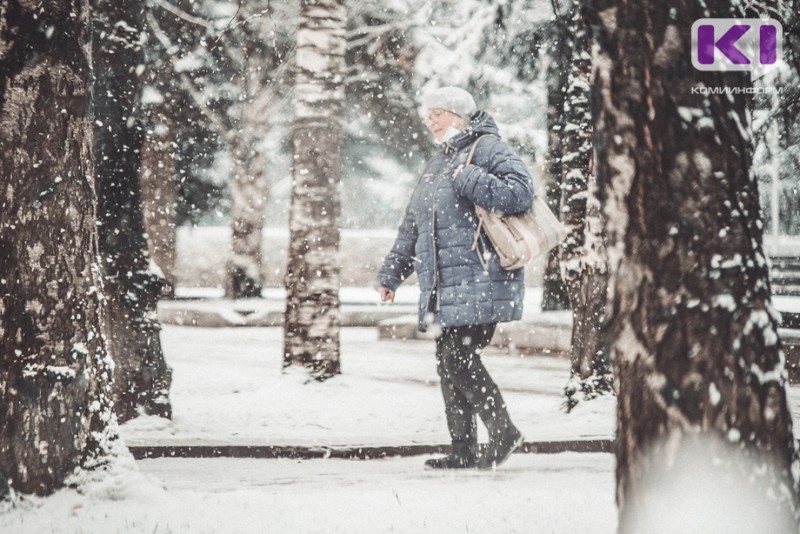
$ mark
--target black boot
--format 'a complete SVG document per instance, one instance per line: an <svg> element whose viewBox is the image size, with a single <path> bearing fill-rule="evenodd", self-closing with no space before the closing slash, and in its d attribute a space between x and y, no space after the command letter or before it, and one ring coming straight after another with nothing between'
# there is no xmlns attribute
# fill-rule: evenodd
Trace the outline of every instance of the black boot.
<svg viewBox="0 0 800 534"><path fill-rule="evenodd" d="M524 438L517 428L510 424L505 431L491 438L486 450L478 459L476 465L477 469L494 469L506 461L515 449L524 442Z"/></svg>
<svg viewBox="0 0 800 534"><path fill-rule="evenodd" d="M477 455L477 443L473 444L472 443L463 445L453 444L453 452L447 456L426 460L424 464L426 469L468 469L476 467Z"/></svg>

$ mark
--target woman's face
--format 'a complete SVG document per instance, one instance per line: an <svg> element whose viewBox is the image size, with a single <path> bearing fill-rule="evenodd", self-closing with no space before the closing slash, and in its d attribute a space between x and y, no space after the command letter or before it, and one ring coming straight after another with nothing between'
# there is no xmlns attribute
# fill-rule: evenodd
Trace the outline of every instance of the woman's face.
<svg viewBox="0 0 800 534"><path fill-rule="evenodd" d="M427 110L426 125L429 130L438 142L442 140L448 127L452 126L457 129L462 130L464 121L459 115L447 110L436 108L431 108Z"/></svg>

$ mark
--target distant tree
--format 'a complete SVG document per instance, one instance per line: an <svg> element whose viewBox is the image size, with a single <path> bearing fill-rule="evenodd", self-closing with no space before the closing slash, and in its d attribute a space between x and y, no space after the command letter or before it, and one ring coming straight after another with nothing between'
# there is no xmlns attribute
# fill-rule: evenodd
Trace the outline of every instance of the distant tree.
<svg viewBox="0 0 800 534"><path fill-rule="evenodd" d="M590 106L591 72L590 39L579 11L580 1L574 0L569 11L571 63L562 113L564 133L559 144L562 154L560 163L562 198L562 220L570 229L569 235L560 248L559 264L571 305L573 320L571 355L571 377L565 388L566 406L569 411L582 399L590 399L603 394L613 392L613 378L602 326L605 311L608 273L602 228L601 209L597 194L597 185L593 170L592 120Z"/></svg>
<svg viewBox="0 0 800 534"><path fill-rule="evenodd" d="M143 102L143 110L147 117L140 161L140 182L144 220L150 257L162 273L165 284L160 294L165 298L174 298L177 283L175 269L177 253L176 248L176 216L178 184L176 173L175 132L176 128L170 107L165 104L162 97L158 94L156 102Z"/></svg>
<svg viewBox="0 0 800 534"><path fill-rule="evenodd" d="M237 77L240 85L240 113L239 122L231 148L233 159L233 178L231 186L232 231L231 254L228 264L226 295L233 298L261 297L263 259L261 247L265 215L265 208L269 194L268 164L262 142L267 132L271 101L275 93L274 82L270 88L266 78L271 71L284 70L288 64L284 60L270 61L272 43L269 37L270 25L265 17L258 17L247 24L236 28L238 40L241 44L240 70ZM255 8L264 3L256 2Z"/></svg>
<svg viewBox="0 0 800 534"><path fill-rule="evenodd" d="M226 185L219 173L222 169L215 159L224 146L225 131L216 114L210 119L208 111L213 108L221 116L237 97L231 89L235 71L230 68L230 63L220 59L218 64L211 60L205 45L208 37L216 35L215 27L228 21L233 12L227 13L225 8L237 8L227 2L214 2L218 19L206 20L186 10L196 10L205 3L189 0L147 0L146 7L143 43L145 74L142 107L145 114L146 129L150 131L159 124L158 114L164 111L164 116L170 123L169 142L162 147L170 150L170 165L174 165L175 202L174 221L176 225L193 225L216 219L229 209L229 197ZM229 115L235 118L235 111L231 109ZM219 80L228 80L227 85Z"/></svg>
<svg viewBox="0 0 800 534"><path fill-rule="evenodd" d="M778 89L780 93L766 93L757 95L753 104L753 121L755 150L754 159L755 172L759 179L764 208L766 233L776 235L800 235L800 34L800 14L797 10L800 3L787 1L779 1L755 5L762 7L753 16L767 15L782 22L784 30L784 63L768 72L755 83L762 88Z"/></svg>
<svg viewBox="0 0 800 534"><path fill-rule="evenodd" d="M112 0L92 0L94 75L93 107L94 111L94 158L97 176L99 243L107 309L106 333L112 358L115 363L113 388L117 415L122 422L137 416L139 407L147 414L171 417L169 394L171 371L165 361L160 341L160 324L157 318L157 303L164 281L149 266L139 181L140 158L144 131L138 109L142 84L143 52L139 41L143 25L144 8L142 4Z"/></svg>
<svg viewBox="0 0 800 534"><path fill-rule="evenodd" d="M380 2L371 3L365 2L348 5L348 26L346 92L348 119L356 121L368 116L378 136L381 147L396 159L411 166L417 166L426 159L431 149L424 123L419 118L414 66L419 49L414 42L414 33L407 20L399 13L392 9L398 6Z"/></svg>
<svg viewBox="0 0 800 534"><path fill-rule="evenodd" d="M344 86L346 10L343 0L302 0L297 40L297 69L295 87L293 138L294 156L288 263L284 282L287 294L284 333L284 367L295 364L307 367L315 378L321 381L340 373L339 244L339 235L342 126L340 122L344 99Z"/></svg>
<svg viewBox="0 0 800 534"><path fill-rule="evenodd" d="M226 296L233 298L260 297L262 287L263 254L261 249L266 205L270 195L269 165L264 150L264 142L281 87L287 86L288 68L292 50L288 50L283 35L279 40L278 23L285 25L286 13L297 9L292 4L267 2L262 0L240 4L231 17L219 18L229 3L207 0L191 5L182 6L154 0L154 9L147 17L148 25L168 58L179 88L202 114L208 127L218 136L230 157L231 248L228 261L225 288ZM224 23L222 32L214 21Z"/></svg>
<svg viewBox="0 0 800 534"><path fill-rule="evenodd" d="M44 4L13 1L0 3L0 160L0 402L0 497L12 491L45 495L60 487L77 468L101 464L118 436L110 392L111 365L101 327L102 278L96 261L98 249L95 209L94 172L91 163L92 128L89 122L89 0L60 0Z"/></svg>
<svg viewBox="0 0 800 534"><path fill-rule="evenodd" d="M660 498L642 484L650 473L676 470L676 453L684 445L703 436L735 447L746 460L731 459L709 446L707 465L723 462L727 471L742 471L749 483L766 486L774 515L789 514L797 518L799 465L786 394L787 380L764 257L758 193L751 167L751 148L748 137L747 95L692 93L692 87L749 87L748 73L697 71L690 62L692 22L703 17L743 17L739 3L722 0L639 1L587 0L586 12L596 43L594 117L598 180L604 205L612 297L609 312L610 349L619 390L616 445L619 533L634 532L633 518Z"/></svg>

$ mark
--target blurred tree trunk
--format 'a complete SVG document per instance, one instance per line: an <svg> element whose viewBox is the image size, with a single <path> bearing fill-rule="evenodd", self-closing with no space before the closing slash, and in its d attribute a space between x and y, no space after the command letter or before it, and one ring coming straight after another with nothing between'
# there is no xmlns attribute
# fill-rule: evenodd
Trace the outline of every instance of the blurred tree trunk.
<svg viewBox="0 0 800 534"><path fill-rule="evenodd" d="M317 379L323 380L340 372L339 349L340 312L339 307L339 235L342 126L340 122L344 99L343 85L346 15L344 0L302 0L297 43L297 72L294 109L294 161L288 261L285 283L287 298L285 321L284 366L298 364L307 367Z"/></svg>
<svg viewBox="0 0 800 534"><path fill-rule="evenodd" d="M796 75L800 75L800 0L793 0L791 4L787 1L782 7L790 9L784 11L787 15L788 20L784 20L784 37L787 41L784 45L785 55L787 59L791 64Z"/></svg>
<svg viewBox="0 0 800 534"><path fill-rule="evenodd" d="M567 14L559 12L557 3L553 3L555 17L553 22L555 29L551 52L551 61L548 67L547 85L548 105L547 113L548 153L545 164L544 187L547 202L553 212L561 218L561 190L564 129L566 125L563 112L565 103L569 70L564 68L570 61L570 31ZM561 273L559 262L559 251L557 247L548 254L543 277L542 311L569 310L569 299Z"/></svg>
<svg viewBox="0 0 800 534"><path fill-rule="evenodd" d="M245 67L243 84L244 100L239 128L233 150L234 164L234 173L232 185L232 237L226 293L230 298L243 298L260 297L262 288L262 246L265 209L269 193L266 172L267 164L263 154L262 141L265 135L268 110L266 103L269 93L262 82L266 63L257 43L246 50Z"/></svg>
<svg viewBox="0 0 800 534"><path fill-rule="evenodd" d="M593 174L592 120L590 108L591 65L590 40L580 13L578 0L574 0L569 13L570 27L571 68L569 73L563 114L565 126L562 142L562 220L571 230L560 250L559 264L571 305L573 320L571 358L571 377L565 388L566 405L568 412L582 399L587 400L613 391L613 378L602 329L607 293L607 264L602 232L601 208L597 196L596 178Z"/></svg>
<svg viewBox="0 0 800 534"><path fill-rule="evenodd" d="M0 303L0 499L13 491L44 495L54 492L79 467L102 464L118 434L110 394L111 365L101 331L101 281L97 264L97 230L95 220L95 196L91 158L92 129L89 120L87 79L90 67L87 0L48 1L46 9L36 3L5 2L0 11L0 125Z"/></svg>
<svg viewBox="0 0 800 534"><path fill-rule="evenodd" d="M177 196L177 187L175 158L175 126L165 106L154 106L145 110L149 117L149 126L142 144L140 163L140 182L143 212L149 255L163 275L165 284L161 292L162 297L173 298L176 285L175 269L176 259L176 225L175 221Z"/></svg>
<svg viewBox="0 0 800 534"><path fill-rule="evenodd" d="M588 0L587 13L596 41L594 118L598 178L607 218L605 223L613 298L609 315L610 344L619 390L617 421L617 496L620 533L637 532L636 515L651 512L661 496L645 480L669 475L684 465L680 455L687 445L704 437L715 445L704 447L710 458L692 458L709 471L736 473L771 501L766 505L775 518L798 515L798 462L786 392L786 376L763 250L758 191L752 174L746 94L693 94L692 87L749 87L748 73L697 71L690 62L690 30L695 19L744 15L725 0L663 2L648 0L632 3L619 0ZM692 477L680 491L691 496L693 510L704 510L718 495L697 495ZM724 442L739 452L732 458L724 452ZM747 531L762 531L759 524L742 527Z"/></svg>
<svg viewBox="0 0 800 534"><path fill-rule="evenodd" d="M172 76L198 109L208 120L207 126L223 141L232 159L231 202L231 245L226 265L225 294L231 298L260 297L262 288L262 243L265 207L269 192L266 176L267 165L262 149L269 112L268 104L276 92L266 84L267 78L277 79L283 76L283 69L271 64L277 58L282 60L281 52L269 38L265 29L274 30L274 21L265 17L271 17L273 9L267 1L257 0L242 5L249 14L240 13L242 20L248 20L247 24L237 23L221 34L211 23L171 4L167 10L169 17L178 16L210 31L206 38L212 39L219 34L219 42L210 47L224 59L226 71L233 75L225 82L230 84L222 93L232 92L235 96L237 104L231 107L207 98L207 94L219 93L220 87L215 88L213 78L203 76L194 78L175 64L183 55L180 48L186 44L180 37L180 30L169 31L168 23L161 24L160 18L148 11L146 18L149 27L172 66Z"/></svg>
<svg viewBox="0 0 800 534"><path fill-rule="evenodd" d="M97 176L99 242L104 274L104 286L108 315L105 327L111 355L115 363L114 378L115 409L121 422L136 417L140 407L148 414L171 417L169 394L171 371L165 361L160 342L160 328L155 307L164 281L149 269L139 184L140 154L144 132L137 116L141 89L141 78L137 68L143 68L143 54L139 39L143 22L143 4L105 0L93 0L95 81L94 89L95 133L94 158Z"/></svg>

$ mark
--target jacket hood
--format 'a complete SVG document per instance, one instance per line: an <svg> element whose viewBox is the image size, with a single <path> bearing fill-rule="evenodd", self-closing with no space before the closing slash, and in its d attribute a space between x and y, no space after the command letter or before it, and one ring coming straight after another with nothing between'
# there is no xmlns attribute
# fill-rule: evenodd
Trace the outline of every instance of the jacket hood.
<svg viewBox="0 0 800 534"><path fill-rule="evenodd" d="M465 146L470 145L480 136L488 134L500 136L496 122L490 114L483 110L476 110L470 117L470 122L467 128L443 144L443 150L447 153L464 148Z"/></svg>

